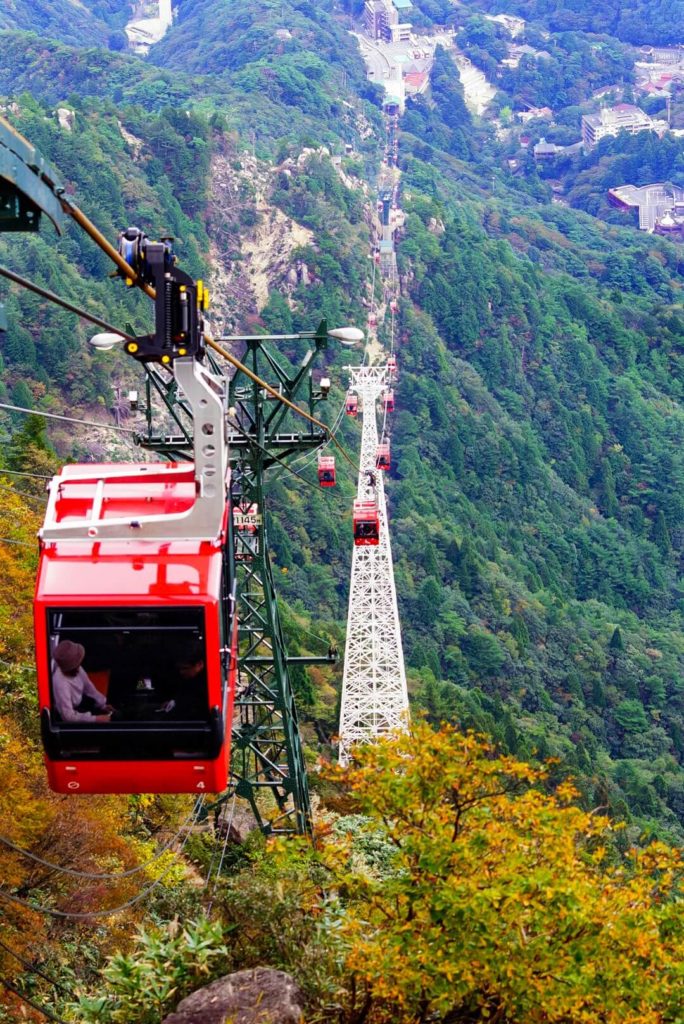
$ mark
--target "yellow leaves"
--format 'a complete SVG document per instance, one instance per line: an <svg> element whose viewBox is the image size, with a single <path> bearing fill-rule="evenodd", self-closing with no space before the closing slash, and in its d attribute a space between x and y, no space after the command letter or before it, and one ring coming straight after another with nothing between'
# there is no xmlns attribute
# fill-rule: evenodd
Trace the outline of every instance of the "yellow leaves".
<svg viewBox="0 0 684 1024"><path fill-rule="evenodd" d="M680 853L657 843L614 867L608 855L611 824L572 805L577 791L566 781L553 796L539 788L545 773L495 753L482 738L446 727L436 733L420 722L409 734L382 741L359 753L356 765L345 775L352 797L368 819L366 831L377 841L388 840L394 853L381 879L367 876L361 886L353 859L329 861L331 872L350 897L341 928L348 941L347 967L363 973L388 1016L371 1017L372 1024L389 1019L395 1024L413 1021L419 1010L436 1015L465 1013L472 1007L516 1024L670 1024L684 1002L684 917L676 904L684 864Z"/></svg>

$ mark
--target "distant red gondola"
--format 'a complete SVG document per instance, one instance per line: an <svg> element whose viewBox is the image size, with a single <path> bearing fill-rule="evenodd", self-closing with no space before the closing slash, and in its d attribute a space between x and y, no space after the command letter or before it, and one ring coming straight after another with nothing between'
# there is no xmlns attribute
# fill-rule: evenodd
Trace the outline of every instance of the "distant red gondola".
<svg viewBox="0 0 684 1024"><path fill-rule="evenodd" d="M379 470L388 471L390 468L390 444L385 442L378 445L376 455L376 468Z"/></svg>
<svg viewBox="0 0 684 1024"><path fill-rule="evenodd" d="M388 413L392 413L395 407L394 398L394 391L390 389L385 393L383 397L384 411Z"/></svg>
<svg viewBox="0 0 684 1024"><path fill-rule="evenodd" d="M387 371L391 378L396 379L397 375L397 361L395 356L392 355L387 358Z"/></svg>
<svg viewBox="0 0 684 1024"><path fill-rule="evenodd" d="M370 313L368 317L368 327L376 327L378 322L376 313Z"/></svg>
<svg viewBox="0 0 684 1024"><path fill-rule="evenodd" d="M380 527L378 509L375 501L360 501L356 500L353 507L353 530L354 542L356 546L379 545L379 531Z"/></svg>
<svg viewBox="0 0 684 1024"><path fill-rule="evenodd" d="M358 412L358 397L354 394L347 394L345 410L347 415L354 417L356 417Z"/></svg>
<svg viewBox="0 0 684 1024"><path fill-rule="evenodd" d="M331 456L319 456L318 461L318 476L320 487L333 487L336 483L335 457Z"/></svg>

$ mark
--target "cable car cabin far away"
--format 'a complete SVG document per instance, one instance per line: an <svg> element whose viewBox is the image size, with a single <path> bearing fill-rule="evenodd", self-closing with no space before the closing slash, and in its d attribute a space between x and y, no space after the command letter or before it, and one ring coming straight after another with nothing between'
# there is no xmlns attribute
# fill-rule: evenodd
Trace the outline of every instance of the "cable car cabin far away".
<svg viewBox="0 0 684 1024"><path fill-rule="evenodd" d="M181 520L196 504L196 483L193 464L172 464L67 466L53 482L41 542L39 569L34 608L37 670L42 733L50 786L62 793L222 792L226 787L229 773L231 722L237 670L237 625L232 577L226 542L228 503L218 537L200 540L202 522L193 530ZM115 524L124 522L129 534L116 537Z"/></svg>
<svg viewBox="0 0 684 1024"><path fill-rule="evenodd" d="M333 487L336 483L336 477L335 458L332 456L319 456L318 463L318 476L320 487Z"/></svg>
<svg viewBox="0 0 684 1024"><path fill-rule="evenodd" d="M347 393L345 410L347 415L354 417L356 417L358 413L358 396L350 393Z"/></svg>
<svg viewBox="0 0 684 1024"><path fill-rule="evenodd" d="M382 443L378 445L376 455L376 467L378 470L389 471L390 467L390 447L389 443Z"/></svg>
<svg viewBox="0 0 684 1024"><path fill-rule="evenodd" d="M392 355L387 358L387 369L388 373L392 378L396 379L397 375L397 361L395 356Z"/></svg>
<svg viewBox="0 0 684 1024"><path fill-rule="evenodd" d="M383 399L384 411L388 413L394 412L395 405L394 400L394 391L390 389L384 394Z"/></svg>
<svg viewBox="0 0 684 1024"><path fill-rule="evenodd" d="M377 506L375 501L362 501L356 500L353 507L353 528L354 544L358 546L379 545L379 515Z"/></svg>
<svg viewBox="0 0 684 1024"><path fill-rule="evenodd" d="M370 313L368 317L368 326L372 328L376 327L378 322L377 315L374 313Z"/></svg>

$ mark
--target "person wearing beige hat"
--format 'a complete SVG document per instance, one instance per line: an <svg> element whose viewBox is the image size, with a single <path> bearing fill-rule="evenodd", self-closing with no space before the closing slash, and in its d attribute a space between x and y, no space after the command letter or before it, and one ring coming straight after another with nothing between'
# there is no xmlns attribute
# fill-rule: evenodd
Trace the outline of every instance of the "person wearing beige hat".
<svg viewBox="0 0 684 1024"><path fill-rule="evenodd" d="M57 646L53 655L55 666L53 673L53 705L61 720L66 723L108 722L114 709L107 703L106 699L95 687L82 667L85 651L82 645L69 640L63 640ZM94 711L87 709L88 704Z"/></svg>

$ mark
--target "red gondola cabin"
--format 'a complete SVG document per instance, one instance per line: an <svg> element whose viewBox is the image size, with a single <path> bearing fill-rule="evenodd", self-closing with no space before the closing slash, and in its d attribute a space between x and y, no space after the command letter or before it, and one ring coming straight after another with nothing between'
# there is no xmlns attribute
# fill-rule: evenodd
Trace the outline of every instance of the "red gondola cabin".
<svg viewBox="0 0 684 1024"><path fill-rule="evenodd" d="M378 322L376 313L370 313L368 317L368 326L372 328L376 327Z"/></svg>
<svg viewBox="0 0 684 1024"><path fill-rule="evenodd" d="M67 466L53 483L43 532L34 608L37 668L42 735L51 789L65 793L222 792L228 782L232 712L236 681L237 629L231 562L227 555L228 503L216 538L200 540L202 523L193 531L187 524L195 506L196 482L192 463L119 466ZM116 537L117 523L129 530Z"/></svg>
<svg viewBox="0 0 684 1024"><path fill-rule="evenodd" d="M390 389L384 394L383 399L384 411L388 413L392 413L395 407L394 398L394 392Z"/></svg>
<svg viewBox="0 0 684 1024"><path fill-rule="evenodd" d="M379 516L376 501L360 501L356 500L353 507L353 529L354 543L358 546L379 545Z"/></svg>
<svg viewBox="0 0 684 1024"><path fill-rule="evenodd" d="M347 396L345 410L347 415L354 417L356 417L358 413L358 396L354 394L348 393Z"/></svg>
<svg viewBox="0 0 684 1024"><path fill-rule="evenodd" d="M390 444L385 442L378 445L376 455L376 467L378 470L389 471L390 467Z"/></svg>
<svg viewBox="0 0 684 1024"><path fill-rule="evenodd" d="M320 487L333 487L336 483L335 457L331 456L319 456L318 463L318 476Z"/></svg>
<svg viewBox="0 0 684 1024"><path fill-rule="evenodd" d="M387 358L387 371L391 378L396 379L397 375L397 361L395 356L392 355Z"/></svg>

